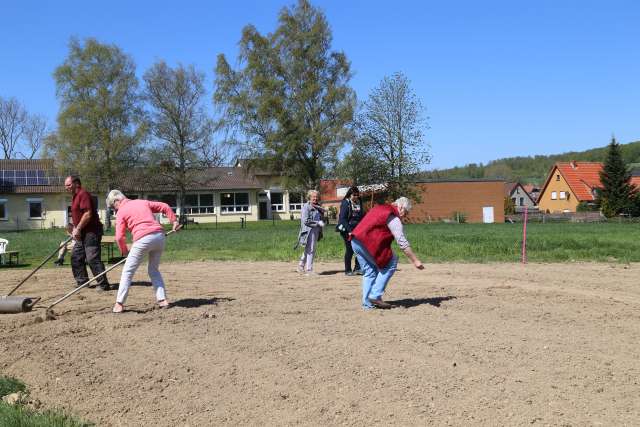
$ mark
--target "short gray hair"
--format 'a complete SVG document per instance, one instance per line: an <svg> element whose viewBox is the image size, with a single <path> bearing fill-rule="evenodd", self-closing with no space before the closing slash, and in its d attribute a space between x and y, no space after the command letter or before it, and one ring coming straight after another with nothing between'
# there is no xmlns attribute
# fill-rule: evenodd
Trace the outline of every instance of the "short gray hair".
<svg viewBox="0 0 640 427"><path fill-rule="evenodd" d="M411 210L412 206L411 202L408 198L404 197L401 197L394 201L393 203L398 209L402 208L407 212Z"/></svg>
<svg viewBox="0 0 640 427"><path fill-rule="evenodd" d="M308 201L310 199L312 194L317 194L318 196L320 195L319 191L312 189L307 191L307 197Z"/></svg>
<svg viewBox="0 0 640 427"><path fill-rule="evenodd" d="M106 204L108 208L113 208L113 206L116 201L120 201L125 199L127 197L119 190L115 189L110 191L106 199Z"/></svg>

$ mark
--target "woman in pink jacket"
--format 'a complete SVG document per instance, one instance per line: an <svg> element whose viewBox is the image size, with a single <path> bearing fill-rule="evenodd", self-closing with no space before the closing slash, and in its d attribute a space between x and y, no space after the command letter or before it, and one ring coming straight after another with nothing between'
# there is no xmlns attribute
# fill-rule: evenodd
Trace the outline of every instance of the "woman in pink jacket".
<svg viewBox="0 0 640 427"><path fill-rule="evenodd" d="M169 304L166 298L163 278L158 268L165 243L165 236L163 228L154 218L154 213L163 213L173 224L173 230L177 231L180 227L175 214L166 203L143 200L131 200L125 197L123 193L118 190L112 190L108 195L106 202L107 207L117 211L117 215L115 239L123 256L127 256L122 273L117 294L116 302L113 308L113 313L121 313L124 309L124 305L135 272L143 260L145 254L148 254L148 273L151 279L158 305L162 308L167 308ZM133 244L130 251L127 247L125 232L129 229L133 237Z"/></svg>

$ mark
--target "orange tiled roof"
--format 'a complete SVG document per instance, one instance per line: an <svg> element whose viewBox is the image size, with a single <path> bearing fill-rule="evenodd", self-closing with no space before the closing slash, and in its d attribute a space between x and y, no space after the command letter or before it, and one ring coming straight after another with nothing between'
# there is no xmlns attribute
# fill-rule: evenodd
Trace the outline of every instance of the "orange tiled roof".
<svg viewBox="0 0 640 427"><path fill-rule="evenodd" d="M601 186L600 176L599 174L603 167L603 164L599 162L558 162L555 166L562 175L579 201L590 201L594 200L593 189Z"/></svg>

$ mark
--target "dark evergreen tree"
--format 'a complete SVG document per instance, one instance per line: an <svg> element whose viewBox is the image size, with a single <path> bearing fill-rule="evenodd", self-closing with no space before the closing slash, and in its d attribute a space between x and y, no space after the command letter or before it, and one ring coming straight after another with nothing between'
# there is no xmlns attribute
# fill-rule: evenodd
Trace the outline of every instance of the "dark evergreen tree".
<svg viewBox="0 0 640 427"><path fill-rule="evenodd" d="M612 217L624 212L627 212L631 206L631 202L635 196L635 188L630 184L631 174L622 156L620 146L613 137L608 147L607 156L605 160L603 169L600 173L600 177L602 186L598 193L598 202L605 217Z"/></svg>

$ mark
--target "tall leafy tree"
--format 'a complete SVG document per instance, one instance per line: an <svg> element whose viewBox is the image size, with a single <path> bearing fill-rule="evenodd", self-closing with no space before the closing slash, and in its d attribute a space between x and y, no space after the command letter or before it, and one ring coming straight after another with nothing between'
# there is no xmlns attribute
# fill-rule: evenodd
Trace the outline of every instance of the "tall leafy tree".
<svg viewBox="0 0 640 427"><path fill-rule="evenodd" d="M63 167L80 173L87 184L97 190L107 190L117 184L121 174L136 162L146 135L146 128L133 60L114 45L104 44L90 38L82 42L76 39L71 40L68 55L63 64L57 67L54 74L60 107L57 134L45 140L45 147L49 155L56 158Z"/></svg>
<svg viewBox="0 0 640 427"><path fill-rule="evenodd" d="M371 165L365 171L369 174L366 178L369 183L386 183L389 195L393 198L401 195L417 197L417 192L413 189L416 173L430 161L428 146L424 140L424 132L427 127L421 102L410 86L408 78L400 72L388 77L384 77L380 83L372 92L364 103L355 123L356 135L353 145L352 159Z"/></svg>
<svg viewBox="0 0 640 427"><path fill-rule="evenodd" d="M222 107L227 125L237 131L235 141L241 148L240 152L250 159L254 159L254 165L264 166L280 174L289 185L303 185L309 187L317 187L320 179L335 161L338 152L350 137L348 125L352 120L355 101L355 94L348 84L351 77L350 64L345 54L331 50L332 34L325 15L306 0L299 0L295 6L281 10L276 32L262 36L252 25L244 27L240 44L239 69L233 70L224 55L219 55L217 60L214 102Z"/></svg>
<svg viewBox="0 0 640 427"><path fill-rule="evenodd" d="M622 156L620 146L613 137L607 149L607 155L605 160L603 169L600 173L600 177L602 186L598 193L598 202L603 214L607 217L612 217L629 209L635 196L635 188L630 184L631 174Z"/></svg>
<svg viewBox="0 0 640 427"><path fill-rule="evenodd" d="M208 115L204 106L206 94L204 83L204 74L195 70L193 66L186 67L179 64L176 68L169 67L163 60L155 64L144 74L145 90L145 97L151 108L150 120L151 132L158 142L152 151L156 171L172 184L179 189L179 203L182 207L187 188L198 183L203 176L200 172L205 168L211 166L219 166L224 160L224 152L213 142L213 134L218 126Z"/></svg>

